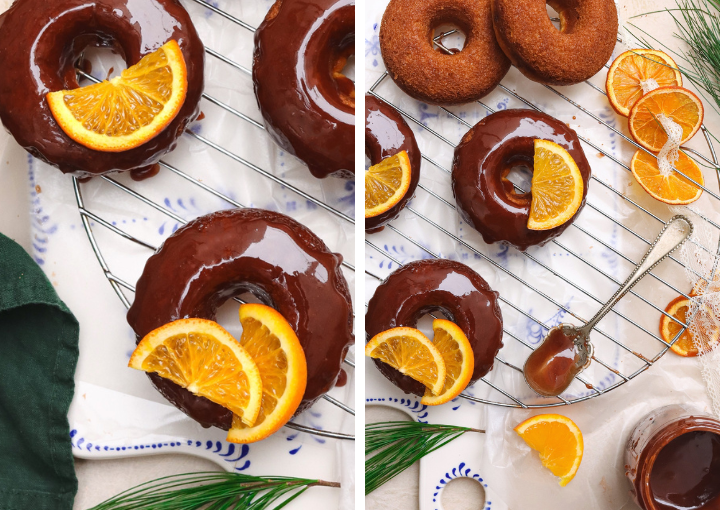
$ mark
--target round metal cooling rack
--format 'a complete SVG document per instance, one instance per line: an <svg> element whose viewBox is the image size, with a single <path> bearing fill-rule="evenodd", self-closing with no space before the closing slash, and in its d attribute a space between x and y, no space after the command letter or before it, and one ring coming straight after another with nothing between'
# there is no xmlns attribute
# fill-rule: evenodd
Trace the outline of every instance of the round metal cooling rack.
<svg viewBox="0 0 720 510"><path fill-rule="evenodd" d="M590 393L572 398L566 398L562 395L537 404L538 397L533 395L531 404L483 376L475 385L484 384L507 399L499 400L480 398L464 393L460 397L475 402L513 408L545 408L569 405L603 395L633 379L654 365L682 334L692 321L693 315L684 323L669 315L640 292L637 287L629 293L678 324L682 328L671 341L667 342L632 318L614 308L610 311L621 320L639 329L659 344L659 351L651 358L637 352L614 336L596 326L592 331L611 342L640 362L641 366L631 373L625 374L613 367L596 353L591 359L618 378L617 382L601 388L593 384L581 375L575 377ZM405 209L428 226L439 231L443 236L466 249L473 255L519 283L542 301L554 307L560 315L567 314L583 324L588 322L565 305L467 242L416 208L412 202ZM378 92L389 76L386 70L370 88L368 93L390 104L406 119L453 149L457 145L432 128L430 120L422 122ZM600 306L605 302L566 275L552 268L530 253L520 251L510 247L511 251L529 260ZM626 142L654 156L621 131L551 86L542 86L573 107L575 111L592 118ZM624 283L624 279L618 279L595 265L564 243L556 239L550 242L572 258L583 264L594 277L608 280L615 286L613 292ZM663 228L665 221L593 173L592 181L656 222ZM655 232L648 236L636 231L587 199L586 206L649 247L655 238ZM402 219L398 219L385 227L423 252L424 256L440 258L439 252L401 228ZM720 168L709 133L703 124L702 129L712 160L691 148L683 148L684 152L695 160L699 160L715 169L720 185ZM594 242L598 243L618 257L634 265L638 262L576 222L571 226ZM519 300L515 302L500 295L500 302L547 332L551 327L525 308ZM386 246L375 244L372 235L365 238L366 246L398 266L404 265ZM581 143L587 145L630 173L630 168L594 141L579 135ZM456 210L456 206L424 184L422 172L418 189L450 209ZM498 88L527 107L542 112L537 105L501 83ZM504 345L509 340L525 347L528 354L536 348L504 326ZM656 274L657 268L648 274L661 285L688 299L687 294ZM498 355L495 366L522 374L522 368ZM720 249L713 253L693 240L689 242L716 257L711 276L695 274L710 281L714 278ZM434 42L441 51L452 53L443 43L443 39L457 32L449 30L434 37ZM442 112L469 130L472 125L448 109L439 107ZM449 176L452 172L424 152L421 158ZM676 170L715 200L720 201L719 195ZM684 271L687 267L674 254L668 258ZM476 101L478 105L488 113L495 113L494 109L481 101ZM366 269L365 274L372 280L383 281L382 277ZM585 84L604 96L607 92L586 80ZM716 229L720 230L720 224L705 216L700 216ZM518 185L514 185L519 192L525 192Z"/></svg>
<svg viewBox="0 0 720 510"><path fill-rule="evenodd" d="M83 182L73 176L74 192L82 223L91 245L105 276L120 300L127 309L131 303L124 291L134 293L136 287L114 274L106 260L93 229L93 223L126 240L148 249L148 257L155 251L157 247L134 236L118 227L87 208L82 193ZM237 154L188 129L184 134L198 140L214 150L292 192L320 209L328 212L345 222L354 225L353 218L249 161ZM185 224L193 218L185 219L167 207L148 198L122 183L108 176L99 176L101 180L115 187L133 198L181 224ZM244 208L244 205L167 162L160 160L160 166L185 180L189 184L225 201L230 207ZM322 437L346 440L355 440L355 435L318 429L290 421L285 426L294 430ZM217 106L258 129L265 130L263 125L227 104L203 92L203 99ZM238 18L202 0L191 0L250 32L254 33L256 29ZM250 76L251 70L219 53L206 47L206 54ZM352 407L325 393L323 398L340 410L353 416L355 412ZM80 69L76 69L78 77L98 83L100 81ZM354 273L355 269L351 263L342 261L343 268ZM353 370L355 366L353 359L345 358L344 364ZM245 303L240 298L233 298L240 303Z"/></svg>

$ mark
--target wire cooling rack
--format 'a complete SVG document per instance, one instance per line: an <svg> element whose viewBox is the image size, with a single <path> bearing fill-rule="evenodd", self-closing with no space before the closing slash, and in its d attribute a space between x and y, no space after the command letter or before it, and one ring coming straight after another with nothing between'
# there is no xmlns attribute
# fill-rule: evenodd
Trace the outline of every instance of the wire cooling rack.
<svg viewBox="0 0 720 510"><path fill-rule="evenodd" d="M73 177L74 192L83 225L93 250L105 276L120 300L127 309L132 304L125 292L134 293L136 287L115 274L108 263L95 233L93 223L122 238L146 249L148 258L158 247L136 237L90 210L83 197L83 180ZM240 155L187 128L185 136L198 140L212 149L238 163L309 202L318 208L323 210L354 226L354 219L345 213L335 208L279 177L272 172L259 167ZM193 219L182 217L165 205L153 201L131 187L109 176L100 176L99 179L182 225ZM228 207L247 207L225 193L213 188L173 165L161 160L159 163L162 168L180 177L188 184L227 203ZM266 130L262 124L224 102L204 92L202 98L260 130ZM354 435L318 429L289 421L285 426L292 429L318 436L346 440L354 440ZM256 28L238 18L203 0L191 0L197 4L219 15L249 32L254 33ZM251 70L218 52L206 47L206 54L235 69L250 76ZM354 416L355 412L351 406L325 393L323 398L344 412ZM100 81L80 69L75 69L79 77L95 82ZM355 266L343 259L342 266L344 270L354 273ZM346 358L343 363L353 370L355 365L353 359ZM240 298L234 298L238 303L244 303Z"/></svg>
<svg viewBox="0 0 720 510"><path fill-rule="evenodd" d="M523 391L502 386L511 378L496 377L491 381L492 372L506 370L522 373L522 365L535 346L517 332L508 328L508 315L525 320L540 328L540 339L554 325L542 320L518 297L505 297L503 289L499 287L501 308L505 317L503 347L496 358L493 371L459 396L471 401L513 408L542 408L568 405L603 395L640 375L658 361L687 328L693 317L688 317L684 323L667 314L653 299L654 291L658 286L677 295L689 296L682 288L688 286L660 275L657 267L645 279L655 279L652 287L636 286L629 294L655 311L668 317L682 328L669 343L633 315L619 311L617 304L611 312L617 320L645 337L639 343L636 336L624 341L597 325L593 330L593 342L608 341L639 366L625 373L595 350L592 360L602 368L595 382L588 379L585 372L576 377L574 396L565 394L552 398L540 399L523 383ZM416 224L439 232L446 240L456 243L491 270L500 272L532 295L532 301L556 312L545 314L583 325L606 300L587 288L589 283L601 280L610 287L606 294L609 298L624 281L666 223L660 216L594 173L591 186L599 188L634 210L634 216L657 224L657 230L642 232L630 225L629 217L619 219L588 197L583 215L589 210L638 242L640 249L633 255L618 248L592 229L577 221L571 225L578 237L584 236L584 246L596 242L618 259L627 262L625 276L618 278L583 256L580 249L573 247L562 238L556 239L541 249L553 248L581 267L587 275L571 274L552 268L533 250L522 252L509 246L508 251L550 274L557 285L575 291L595 308L580 315L569 302L563 303L554 298L554 288L543 290L537 282L519 275L487 251L482 239L470 243L441 224L415 205L418 198L435 201L455 212L456 205L434 191L422 172L418 188L427 197L416 196L405 210L419 220ZM386 70L371 86L368 93L392 105L407 121L454 150L457 145L435 129L428 115L418 119L389 98L392 83ZM410 235L406 217L402 216L386 226L400 242L406 241L418 249L422 257L441 258L441 248L431 246L421 239L416 226ZM553 87L542 85L570 109L569 115L586 115L637 149L646 150L612 124ZM715 170L720 185L720 168L709 132L703 124L702 131L711 157L706 156L694 149L683 147L684 152L702 166L708 166ZM387 236L382 244L375 241L376 235L366 235L365 245L391 265L402 266L401 254L392 252ZM631 176L629 166L603 147L601 143L579 135L581 143L612 161L617 172L623 169ZM498 89L517 102L519 107L543 111L539 106L501 82ZM438 162L436 156L423 152L422 157L427 163L440 170L449 189L451 170ZM455 52L444 44L444 40L458 31L453 29L442 32L433 38L434 44L449 55ZM463 117L444 107L439 107L440 111L463 127L463 134L472 127ZM684 280L686 267L675 252L664 264L674 264ZM719 193L684 176L699 187L713 200L720 202ZM642 354L636 343L648 344L647 338L654 346L652 355ZM373 285L384 278L366 269L367 281ZM494 108L482 101L477 101L483 115L496 112ZM480 385L486 385L487 399L473 395ZM606 98L606 91L587 80L586 85ZM506 352L520 350L521 354L512 361L504 357ZM711 275L696 275L712 282L717 268L717 259ZM711 218L700 216L719 231L720 225ZM691 239L697 248L713 253ZM515 184L519 192L526 191ZM623 43L620 33L617 42Z"/></svg>

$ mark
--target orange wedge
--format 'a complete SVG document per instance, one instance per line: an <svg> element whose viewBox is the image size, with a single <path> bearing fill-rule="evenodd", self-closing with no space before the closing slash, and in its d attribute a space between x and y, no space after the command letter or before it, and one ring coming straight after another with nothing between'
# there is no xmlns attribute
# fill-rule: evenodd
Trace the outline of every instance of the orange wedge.
<svg viewBox="0 0 720 510"><path fill-rule="evenodd" d="M679 158L673 165L680 173L673 171L668 175L663 175L658 168L657 158L640 149L634 155L631 161L630 168L637 182L654 198L667 204L680 205L687 205L699 199L703 190L688 180L685 176L704 186L704 178L700 168L694 161L682 152L679 152Z"/></svg>
<svg viewBox="0 0 720 510"><path fill-rule="evenodd" d="M521 423L514 429L531 448L539 452L542 465L547 468L556 476L560 478L559 483L561 487L566 486L574 477L581 463L584 449L582 433L574 422L568 418L557 414L543 414L531 418Z"/></svg>
<svg viewBox="0 0 720 510"><path fill-rule="evenodd" d="M131 356L128 366L141 371L156 373L197 395L202 396L230 410L237 415L248 425L253 425L260 411L262 396L262 382L257 365L236 339L217 323L203 319L181 319L160 327L146 335L139 343Z"/></svg>
<svg viewBox="0 0 720 510"><path fill-rule="evenodd" d="M527 228L533 230L545 230L554 228L566 222L578 211L583 199L584 184L579 168L571 156L564 148L557 144L546 140L536 139L534 143L534 167L531 185L532 198L529 218Z"/></svg>
<svg viewBox="0 0 720 510"><path fill-rule="evenodd" d="M238 416L234 416L232 427L227 436L228 442L241 443L252 443L265 438L274 433L292 418L300 403L305 391L307 380L307 367L305 355L300 343L293 329L284 317L274 309L261 304L245 304L240 306L239 315L243 330L240 343L250 355L257 366L261 377L263 394L261 408L253 427L248 427Z"/></svg>
<svg viewBox="0 0 720 510"><path fill-rule="evenodd" d="M384 362L406 375L422 383L435 395L439 395L444 387L446 376L446 366L442 355L438 349L423 333L416 329L407 327L397 327L375 335L365 346L365 355Z"/></svg>
<svg viewBox="0 0 720 510"><path fill-rule="evenodd" d="M469 384L474 370L474 355L470 344L465 334L456 324L444 319L434 319L433 324L434 335L433 343L441 354L445 364L446 372L443 390L438 395L434 395L428 388L421 400L421 404L432 405L439 405L450 401L457 397Z"/></svg>
<svg viewBox="0 0 720 510"><path fill-rule="evenodd" d="M654 80L659 87L682 86L682 76L676 63L668 55L661 51L642 49L634 49L625 52L616 58L610 67L606 81L606 91L611 105L618 114L626 117L630 114L630 110L643 95L642 81Z"/></svg>
<svg viewBox="0 0 720 510"><path fill-rule="evenodd" d="M695 345L690 331L686 329L671 347L672 352L684 357L694 357L699 355L699 351ZM679 296L669 303L664 311L681 322L685 324L688 318L687 315L691 304L689 300L683 296ZM661 315L660 323L659 327L661 336L667 343L672 342L683 327L665 315ZM713 346L716 345L720 336L720 330L714 330L711 335L706 335ZM706 306L697 312L702 316L703 313L712 315L712 310ZM702 319L696 315L695 320Z"/></svg>
<svg viewBox="0 0 720 510"><path fill-rule="evenodd" d="M682 127L683 132L680 143L683 144L693 137L701 127L704 114L703 106L699 98L693 93L681 87L664 87L653 90L641 97L632 108L628 119L630 134L636 142L650 151L659 152L667 141L668 137L663 127L658 120L658 116L662 114L671 119Z"/></svg>
<svg viewBox="0 0 720 510"><path fill-rule="evenodd" d="M404 197L408 190L411 178L411 166L406 150L385 159L376 165L371 166L365 173L365 218L375 217L387 211L394 206Z"/></svg>
<svg viewBox="0 0 720 510"><path fill-rule="evenodd" d="M137 64L123 71L120 76L95 84L71 90L64 90L48 93L47 98L50 109L55 119L66 134L75 141L94 150L110 152L121 152L140 146L159 134L175 117L184 103L187 91L187 69L181 49L176 41L171 40L156 51L143 57Z"/></svg>

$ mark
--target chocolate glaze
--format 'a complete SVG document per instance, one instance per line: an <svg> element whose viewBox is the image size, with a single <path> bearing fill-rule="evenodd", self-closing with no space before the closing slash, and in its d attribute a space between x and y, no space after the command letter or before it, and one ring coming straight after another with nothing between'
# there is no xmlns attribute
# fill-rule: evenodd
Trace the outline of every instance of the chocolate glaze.
<svg viewBox="0 0 720 510"><path fill-rule="evenodd" d="M459 262L441 259L427 259L408 263L391 274L376 290L368 305L366 316L366 331L368 340L379 333L395 327L416 327L418 320L427 313L439 311L460 327L467 337L473 349L475 364L470 385L489 372L492 367L495 356L502 346L502 316L497 298L499 293L492 291L484 279L469 267ZM401 373L383 362L374 360L381 373L403 391L423 396L425 389L423 384Z"/></svg>
<svg viewBox="0 0 720 510"><path fill-rule="evenodd" d="M561 234L577 217L584 207L591 170L575 132L560 121L546 114L532 110L510 109L496 112L483 119L467 132L455 151L452 173L452 186L461 218L481 233L485 242L489 244L504 241L523 251L533 245L542 245ZM513 166L524 165L533 169L534 139L543 139L555 142L567 150L577 164L584 181L583 200L577 212L570 220L555 228L541 231L527 229L531 200L531 193L517 194L512 183L505 178Z"/></svg>
<svg viewBox="0 0 720 510"><path fill-rule="evenodd" d="M421 154L416 142L413 132L397 110L385 102L371 95L366 95L365 148L372 165L376 165L386 158L390 157L404 150L408 155L411 167L411 178L408 190L403 198L394 206L384 213L374 217L365 219L365 230L369 233L379 232L383 229L384 225L395 219L408 202L414 195L420 176Z"/></svg>
<svg viewBox="0 0 720 510"><path fill-rule="evenodd" d="M340 73L348 56L354 52L355 0L277 0L256 32L253 66L253 79L256 97L268 132L278 145L304 162L315 177L322 178L332 175L347 178L354 177L354 84Z"/></svg>
<svg viewBox="0 0 720 510"><path fill-rule="evenodd" d="M3 64L3 71L0 75L0 119L21 146L37 157L59 168L64 172L83 177L150 166L174 148L186 125L197 116L204 82L204 48L187 13L178 1L170 0L62 0L49 2L45 0L22 0L15 2L3 17L0 27L0 60ZM187 66L188 89L185 101L177 116L163 131L142 146L122 152L104 152L90 149L70 139L55 121L45 97L48 92L77 88L74 65L87 46L108 46L118 51L130 66L172 39L176 40L182 50Z"/></svg>
<svg viewBox="0 0 720 510"><path fill-rule="evenodd" d="M171 235L148 261L138 282L135 300L128 313L128 321L140 339L156 328L174 320L190 317L214 320L217 308L229 298L250 291L263 302L275 308L286 318L297 334L306 355L308 374L306 391L298 412L310 407L314 401L333 387L341 372L341 364L347 350L354 340L351 300L346 281L340 269L341 257L329 251L325 244L306 227L279 213L257 209L234 209L215 213L195 219ZM227 409L195 395L169 381L151 373L151 381L169 401L204 426L230 427L232 415Z"/></svg>
<svg viewBox="0 0 720 510"><path fill-rule="evenodd" d="M547 336L539 346L530 354L523 367L524 376L529 386L537 393L544 396L558 396L571 384L574 377L578 374L585 364L585 360L581 358L577 343L577 335L571 336L574 332L569 334L563 327L555 327L550 330Z"/></svg>

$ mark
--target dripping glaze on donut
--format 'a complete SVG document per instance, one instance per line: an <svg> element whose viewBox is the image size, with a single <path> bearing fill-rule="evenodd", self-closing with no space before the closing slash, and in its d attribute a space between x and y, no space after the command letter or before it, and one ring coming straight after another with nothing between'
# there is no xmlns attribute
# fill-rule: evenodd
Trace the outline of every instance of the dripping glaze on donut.
<svg viewBox="0 0 720 510"><path fill-rule="evenodd" d="M418 320L427 313L440 312L457 325L467 336L474 353L475 365L470 384L487 374L492 368L495 356L502 346L502 316L498 301L498 293L492 290L484 279L472 269L460 262L442 259L428 259L410 262L393 272L376 290L368 305L366 316L366 331L368 340L382 332L395 327L416 327ZM423 396L426 386L378 360L374 360L380 372L394 384L407 393Z"/></svg>
<svg viewBox="0 0 720 510"><path fill-rule="evenodd" d="M307 362L307 389L297 413L302 412L333 387L342 372L341 364L349 347L354 341L351 299L346 281L340 267L342 257L329 251L325 244L306 227L281 213L249 208L222 211L195 219L172 234L157 252L149 258L138 282L135 300L128 313L128 322L140 339L154 329L175 320L188 317L215 320L216 310L231 297L250 292L264 303L277 309L294 329L304 350ZM204 426L215 426L228 430L232 421L232 413L223 407L193 394L170 381L155 374L148 374L154 385L170 402Z"/></svg>
<svg viewBox="0 0 720 510"><path fill-rule="evenodd" d="M464 104L477 100L488 94L498 85L510 68L510 62L498 45L493 31L490 0L391 0L383 15L379 38L383 60L392 79L404 92L414 98L429 104L444 105ZM466 35L465 46L461 51L447 54L434 47L432 40L434 29L445 23L455 24Z"/></svg>
<svg viewBox="0 0 720 510"><path fill-rule="evenodd" d="M355 0L277 0L256 32L253 65L253 78L255 93L268 133L280 147L304 162L315 177L324 178L330 175L351 179L354 175L354 157L355 95L353 82L341 74L347 58L354 53L355 27Z"/></svg>
<svg viewBox="0 0 720 510"><path fill-rule="evenodd" d="M204 48L186 10L176 0L145 0L141 2L129 0L19 0L3 15L0 27L0 119L19 144L33 155L57 167L62 171L80 177L89 177L110 172L132 170L145 171L167 153L173 150L185 128L199 114L199 104L204 84ZM122 152L103 152L90 149L72 140L59 126L50 111L46 98L48 92L78 88L74 65L88 46L110 47L123 56L128 66L136 64L142 57L156 50L171 39L178 41L186 63L188 86L185 102L174 120L156 136L139 147Z"/></svg>
<svg viewBox="0 0 720 510"><path fill-rule="evenodd" d="M492 9L494 32L502 50L512 62L526 77L537 82L554 85L569 85L585 81L599 72L611 57L617 41L618 17L614 0L492 0ZM560 29L555 27L548 16L546 5L550 5L558 13L560 20Z"/></svg>
<svg viewBox="0 0 720 510"><path fill-rule="evenodd" d="M544 113L525 109L509 109L499 111L486 117L469 130L455 150L452 171L452 186L459 214L464 221L481 233L485 243L506 242L520 250L526 250L529 246L542 245L563 233L578 216L584 207L591 170L576 133L564 123ZM567 150L579 168L584 183L583 200L578 210L572 218L560 226L547 230L531 230L527 228L531 202L531 192L519 193L507 178L509 172L515 165L533 169L534 139L543 139L555 142Z"/></svg>
<svg viewBox="0 0 720 510"><path fill-rule="evenodd" d="M365 218L365 232L370 233L380 232L385 225L397 217L400 212L414 195L420 176L421 155L413 132L397 110L385 102L371 95L365 95L366 110L365 131L365 140L366 154L370 160L371 165L376 165L385 159L403 151L407 152L411 168L411 178L407 192L399 202L387 211L377 216L370 218Z"/></svg>

